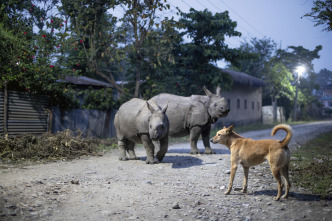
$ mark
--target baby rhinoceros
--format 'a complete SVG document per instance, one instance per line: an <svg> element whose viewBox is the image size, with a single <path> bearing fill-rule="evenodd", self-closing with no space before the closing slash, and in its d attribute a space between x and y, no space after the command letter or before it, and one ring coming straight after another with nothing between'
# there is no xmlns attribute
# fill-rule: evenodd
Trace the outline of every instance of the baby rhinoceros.
<svg viewBox="0 0 332 221"><path fill-rule="evenodd" d="M121 105L115 117L114 123L118 141L118 145L120 153L119 160L136 160L140 159L136 155L134 149L136 143L143 143L147 156L146 163L151 164L158 163L154 158L154 145L152 141L160 141L160 150L157 152L156 157L158 161L162 161L168 149L168 138L169 122L166 114L165 114L168 104L167 104L161 109L154 101L154 107L146 101L138 98L134 98ZM125 155L128 151L129 158Z"/></svg>

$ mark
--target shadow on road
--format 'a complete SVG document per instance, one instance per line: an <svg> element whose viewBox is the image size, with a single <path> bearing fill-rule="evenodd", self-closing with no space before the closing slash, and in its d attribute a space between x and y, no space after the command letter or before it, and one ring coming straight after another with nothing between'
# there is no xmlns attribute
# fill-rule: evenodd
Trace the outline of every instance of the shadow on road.
<svg viewBox="0 0 332 221"><path fill-rule="evenodd" d="M305 201L318 201L322 200L320 196L318 195L309 194L299 193L290 192L289 194L289 198L290 200ZM252 195L265 195L272 196L272 197L277 195L277 190L263 190L259 191L255 191ZM331 201L332 199L331 197L327 199L323 199L326 200Z"/></svg>
<svg viewBox="0 0 332 221"><path fill-rule="evenodd" d="M190 149L180 149L176 148L178 149L170 149L166 152L169 153L189 153L190 151ZM227 149L213 149L213 152L214 150L216 154L230 154L230 151ZM200 149L199 148L200 154L204 154L204 150Z"/></svg>
<svg viewBox="0 0 332 221"><path fill-rule="evenodd" d="M182 155L176 156L168 156L166 155L163 160L158 164L168 163L172 164L172 168L176 169L193 167L194 166L198 166L203 165L203 160L200 159L193 156L180 156ZM146 159L146 157L140 157L140 160L145 161Z"/></svg>

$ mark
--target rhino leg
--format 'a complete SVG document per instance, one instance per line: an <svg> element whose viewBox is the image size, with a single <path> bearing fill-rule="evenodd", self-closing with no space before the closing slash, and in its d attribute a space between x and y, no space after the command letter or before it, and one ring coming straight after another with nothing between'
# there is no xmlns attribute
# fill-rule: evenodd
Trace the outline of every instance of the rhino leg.
<svg viewBox="0 0 332 221"><path fill-rule="evenodd" d="M160 139L159 143L160 141L160 148L158 152L156 154L156 158L159 159L157 160L161 162L166 154L166 153L168 149L168 136L165 137L161 139Z"/></svg>
<svg viewBox="0 0 332 221"><path fill-rule="evenodd" d="M194 127L190 130L190 143L191 147L190 154L199 154L199 151L197 147L197 142L201 133L202 129L201 127L196 126Z"/></svg>
<svg viewBox="0 0 332 221"><path fill-rule="evenodd" d="M129 157L128 159L131 160L139 160L139 159L136 155L134 150L135 144L134 142L127 140L127 150Z"/></svg>
<svg viewBox="0 0 332 221"><path fill-rule="evenodd" d="M143 134L142 136L141 134L141 139L146 151L147 156L146 163L149 164L154 164L158 162L154 159L154 146L152 142L152 141L148 135Z"/></svg>
<svg viewBox="0 0 332 221"><path fill-rule="evenodd" d="M209 126L203 129L202 132L202 139L205 149L204 155L205 154L215 154L215 152L211 149L209 139L210 141L210 135L211 127L209 124Z"/></svg>
<svg viewBox="0 0 332 221"><path fill-rule="evenodd" d="M123 161L128 160L127 156L126 155L126 141L124 140L118 140L119 156L119 160Z"/></svg>

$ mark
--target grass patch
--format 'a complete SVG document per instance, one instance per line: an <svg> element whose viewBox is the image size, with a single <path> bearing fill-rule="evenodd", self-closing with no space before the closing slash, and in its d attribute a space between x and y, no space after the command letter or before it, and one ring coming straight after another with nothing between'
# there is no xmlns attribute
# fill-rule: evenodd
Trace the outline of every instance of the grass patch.
<svg viewBox="0 0 332 221"><path fill-rule="evenodd" d="M3 162L10 163L15 163L31 161L47 161L63 159L74 159L84 155L99 155L106 151L117 147L115 138L105 140L99 139L83 138L81 131L74 132L67 130L55 134L45 133L40 135L26 134L12 137L7 140L0 138L0 158Z"/></svg>
<svg viewBox="0 0 332 221"><path fill-rule="evenodd" d="M332 134L332 130L330 132L323 134L316 138L307 142L306 144L292 153L292 158L290 170L293 172L292 181L295 185L310 189L312 193L317 194L323 196L332 196L332 144L331 140Z"/></svg>

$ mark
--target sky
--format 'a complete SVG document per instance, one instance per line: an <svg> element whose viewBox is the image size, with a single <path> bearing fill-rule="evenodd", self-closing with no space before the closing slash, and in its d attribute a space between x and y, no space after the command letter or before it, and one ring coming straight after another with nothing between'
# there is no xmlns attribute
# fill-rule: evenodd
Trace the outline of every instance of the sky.
<svg viewBox="0 0 332 221"><path fill-rule="evenodd" d="M238 48L241 42L248 41L255 36L258 39L269 38L277 43L281 49L287 49L288 46L301 46L311 51L315 49L317 45L322 45L323 49L319 52L320 58L313 61L314 69L316 73L325 68L332 71L332 32L322 31L323 26L315 26L313 20L307 17L301 18L304 14L310 12L313 5L313 0L222 0L167 0L171 7L169 12L165 16L171 17L176 11L175 7L179 7L181 11L188 12L191 7L200 11L207 9L213 13L229 11L229 15L232 20L237 22L238 25L236 30L242 33L242 37L233 37L227 41L230 47ZM222 62L217 64L222 68L226 64Z"/></svg>

